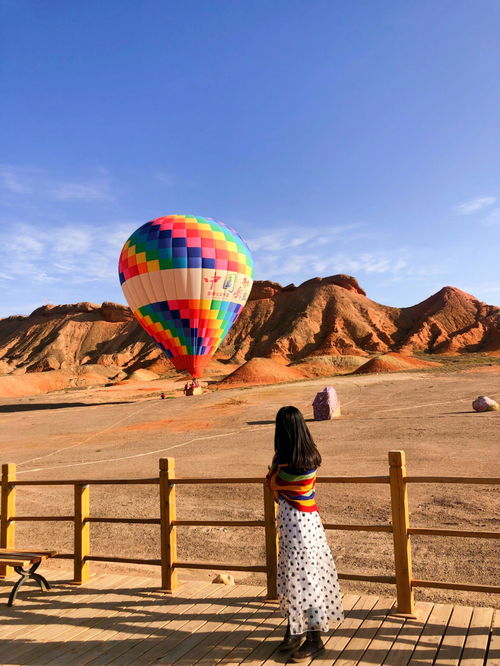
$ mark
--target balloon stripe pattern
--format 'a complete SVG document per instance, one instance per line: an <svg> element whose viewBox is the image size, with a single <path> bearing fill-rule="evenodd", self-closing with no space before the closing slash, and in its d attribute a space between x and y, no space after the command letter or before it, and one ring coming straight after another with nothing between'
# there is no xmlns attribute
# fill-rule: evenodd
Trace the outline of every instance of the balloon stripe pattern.
<svg viewBox="0 0 500 666"><path fill-rule="evenodd" d="M172 215L148 222L135 231L123 246L119 262L119 276L123 291L137 320L179 370L187 370L194 377L201 376L205 367L239 315L249 295L253 279L253 262L248 246L235 230L215 220L198 216Z"/></svg>

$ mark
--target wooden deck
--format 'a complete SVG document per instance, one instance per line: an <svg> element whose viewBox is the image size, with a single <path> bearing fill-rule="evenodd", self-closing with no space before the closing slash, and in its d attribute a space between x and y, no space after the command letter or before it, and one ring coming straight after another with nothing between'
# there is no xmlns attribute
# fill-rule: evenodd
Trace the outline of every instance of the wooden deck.
<svg viewBox="0 0 500 666"><path fill-rule="evenodd" d="M14 578L1 582L0 664L21 664L174 664L179 666L220 664L253 666L283 663L287 660L275 651L284 631L283 621L275 605L266 603L263 588L242 585L226 586L202 582L186 582L173 596L158 591L155 579L101 574L82 587L74 587L63 581L55 581L51 592L43 593L30 584L22 588L15 606L9 609L5 603ZM387 665L459 664L469 666L500 666L499 612L489 608L476 608L426 603L417 603L418 620L401 619L390 615L394 600L348 594L344 598L346 620L333 628L326 640L327 653L313 662L315 666L359 664L364 666Z"/></svg>

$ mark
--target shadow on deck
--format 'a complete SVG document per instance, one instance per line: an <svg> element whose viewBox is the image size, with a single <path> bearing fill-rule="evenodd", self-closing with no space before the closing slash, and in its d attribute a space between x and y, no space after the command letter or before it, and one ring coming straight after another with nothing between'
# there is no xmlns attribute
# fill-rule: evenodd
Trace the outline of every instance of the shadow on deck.
<svg viewBox="0 0 500 666"><path fill-rule="evenodd" d="M195 664L270 665L287 661L275 651L284 631L283 621L275 605L265 601L265 589L254 586L226 586L197 581L184 584L172 595L158 591L156 579L105 574L94 577L82 588L75 587L62 580L54 581L49 592L43 593L31 585L23 588L14 607L6 607L6 601L14 579L0 582L0 664L148 664L157 663L189 666ZM476 608L428 603L417 603L418 620L405 619L390 615L393 599L348 594L343 598L347 616L343 623L335 625L326 639L326 653L313 662L315 666L335 664L391 665L456 664L480 666L500 664L500 642L498 636L499 612L489 608Z"/></svg>

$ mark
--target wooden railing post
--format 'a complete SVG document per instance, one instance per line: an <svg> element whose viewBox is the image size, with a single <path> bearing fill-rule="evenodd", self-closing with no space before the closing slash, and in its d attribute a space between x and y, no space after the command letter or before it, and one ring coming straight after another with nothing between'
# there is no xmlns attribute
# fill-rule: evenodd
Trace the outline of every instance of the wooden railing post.
<svg viewBox="0 0 500 666"><path fill-rule="evenodd" d="M407 492L405 455L404 451L389 451L390 481L394 552L397 598L397 608L398 614L414 616L414 598L412 586L412 571L410 537L408 532L409 524L408 496Z"/></svg>
<svg viewBox="0 0 500 666"><path fill-rule="evenodd" d="M15 516L15 506L16 490L12 483L16 478L16 465L12 463L2 464L1 491L0 514L1 518L0 527L0 548L15 548L15 523L13 519ZM0 565L0 580L11 574L11 568L4 565Z"/></svg>
<svg viewBox="0 0 500 666"><path fill-rule="evenodd" d="M80 585L85 583L89 577L89 563L87 558L90 554L90 524L88 520L90 516L90 485L77 482L74 487L74 573L74 584Z"/></svg>
<svg viewBox="0 0 500 666"><path fill-rule="evenodd" d="M171 482L175 477L175 459L171 458L162 458L160 461L160 518L161 540L161 557L162 589L171 592L177 587L177 573L174 566L177 558L176 527L173 523L176 518L176 493L175 484Z"/></svg>
<svg viewBox="0 0 500 666"><path fill-rule="evenodd" d="M277 574L278 552L278 538L276 526L276 505L273 493L269 488L264 482L264 509L265 531L267 582L267 600L277 600Z"/></svg>

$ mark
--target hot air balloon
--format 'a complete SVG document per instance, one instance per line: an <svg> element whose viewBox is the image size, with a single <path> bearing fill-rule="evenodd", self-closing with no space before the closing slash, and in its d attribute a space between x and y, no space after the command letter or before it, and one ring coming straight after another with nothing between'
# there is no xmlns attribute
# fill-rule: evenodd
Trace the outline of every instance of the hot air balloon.
<svg viewBox="0 0 500 666"><path fill-rule="evenodd" d="M209 218L186 215L169 215L145 223L132 234L123 247L119 261L119 278L125 297L138 321L178 370L185 370L194 378L201 377L206 366L239 315L249 295L253 281L253 261L247 244L234 229Z"/></svg>

